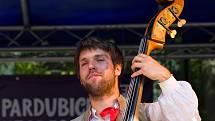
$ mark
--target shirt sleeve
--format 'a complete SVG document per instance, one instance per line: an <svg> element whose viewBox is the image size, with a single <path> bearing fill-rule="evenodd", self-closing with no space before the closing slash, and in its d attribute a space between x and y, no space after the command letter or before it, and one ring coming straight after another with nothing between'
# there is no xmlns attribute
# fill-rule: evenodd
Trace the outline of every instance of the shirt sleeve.
<svg viewBox="0 0 215 121"><path fill-rule="evenodd" d="M198 100L196 95L191 86L188 82L184 81L177 81L172 75L169 79L163 82L159 83L159 84L161 88L162 92L157 101L153 103L145 103L140 106L140 112L142 116L149 121L201 121L198 110Z"/></svg>

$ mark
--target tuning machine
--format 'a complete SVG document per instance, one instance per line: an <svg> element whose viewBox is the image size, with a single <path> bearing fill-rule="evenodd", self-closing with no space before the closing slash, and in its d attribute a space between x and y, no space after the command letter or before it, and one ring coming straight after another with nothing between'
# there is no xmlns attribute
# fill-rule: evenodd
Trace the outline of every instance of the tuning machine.
<svg viewBox="0 0 215 121"><path fill-rule="evenodd" d="M178 14L179 11L177 7L176 6L172 6L172 7L168 9L176 19L178 21L177 26L180 27L181 27L186 24L186 20L185 19L181 19L175 14Z"/></svg>
<svg viewBox="0 0 215 121"><path fill-rule="evenodd" d="M177 31L175 30L168 30L167 32L170 36L171 38L175 38L175 37L177 33Z"/></svg>
<svg viewBox="0 0 215 121"><path fill-rule="evenodd" d="M167 32L170 36L171 38L175 38L175 37L177 33L177 31L176 30L172 30L167 27L166 26L168 22L166 18L165 17L161 17L158 22L158 23L164 27L167 31Z"/></svg>

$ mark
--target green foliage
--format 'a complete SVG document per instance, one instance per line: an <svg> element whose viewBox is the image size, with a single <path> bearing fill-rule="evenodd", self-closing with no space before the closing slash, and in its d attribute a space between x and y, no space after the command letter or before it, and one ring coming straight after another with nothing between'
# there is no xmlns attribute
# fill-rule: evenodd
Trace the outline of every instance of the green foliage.
<svg viewBox="0 0 215 121"><path fill-rule="evenodd" d="M14 63L0 63L0 75L13 75L14 73Z"/></svg>
<svg viewBox="0 0 215 121"><path fill-rule="evenodd" d="M5 63L0 65L0 75L50 75L54 74L61 75L73 75L74 73L74 68L73 63L65 62L37 62L31 61L33 62L19 62L13 63L15 62Z"/></svg>
<svg viewBox="0 0 215 121"><path fill-rule="evenodd" d="M215 59L202 60L198 59L192 59L190 65L192 75L191 76L192 79L191 84L195 91L198 97L199 102L199 106L200 114L202 118L202 121L213 121L215 118L215 113L212 105L214 105L215 97Z"/></svg>
<svg viewBox="0 0 215 121"><path fill-rule="evenodd" d="M23 62L21 63L16 63L15 66L15 70L16 70L15 74L18 75L29 75L33 74L31 75L38 74L44 74L46 72L47 68L48 67L42 66L44 65L36 62Z"/></svg>

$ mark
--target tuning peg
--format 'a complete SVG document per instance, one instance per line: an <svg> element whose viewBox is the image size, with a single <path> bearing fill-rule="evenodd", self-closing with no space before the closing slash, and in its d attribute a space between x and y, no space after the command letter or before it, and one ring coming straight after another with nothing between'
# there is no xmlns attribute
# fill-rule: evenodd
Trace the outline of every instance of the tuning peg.
<svg viewBox="0 0 215 121"><path fill-rule="evenodd" d="M176 30L172 30L168 29L167 33L169 34L171 38L175 38L175 37L177 33L177 31Z"/></svg>
<svg viewBox="0 0 215 121"><path fill-rule="evenodd" d="M185 19L181 19L176 15L178 12L178 10L176 6L171 7L173 8L169 8L169 10L176 19L178 21L178 25L177 23L178 27L182 27L185 23L186 25L186 20Z"/></svg>
<svg viewBox="0 0 215 121"><path fill-rule="evenodd" d="M166 27L164 22L166 22L166 19L161 17L159 21L157 22L164 27L167 31L167 32L170 36L171 38L175 38L175 36L177 33L177 31L176 30L172 30L167 27Z"/></svg>
<svg viewBox="0 0 215 121"><path fill-rule="evenodd" d="M178 22L177 26L180 27L181 27L186 24L186 20L185 19L181 19L177 18Z"/></svg>

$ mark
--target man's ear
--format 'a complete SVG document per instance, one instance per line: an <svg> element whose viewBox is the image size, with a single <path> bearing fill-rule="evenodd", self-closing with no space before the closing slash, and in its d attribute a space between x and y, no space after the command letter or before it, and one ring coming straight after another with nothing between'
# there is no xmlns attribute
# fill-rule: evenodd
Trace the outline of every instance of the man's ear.
<svg viewBox="0 0 215 121"><path fill-rule="evenodd" d="M115 75L118 76L121 74L122 70L122 66L120 64L116 64L115 67Z"/></svg>
<svg viewBox="0 0 215 121"><path fill-rule="evenodd" d="M81 79L78 80L80 80L80 84L83 85L83 83Z"/></svg>

